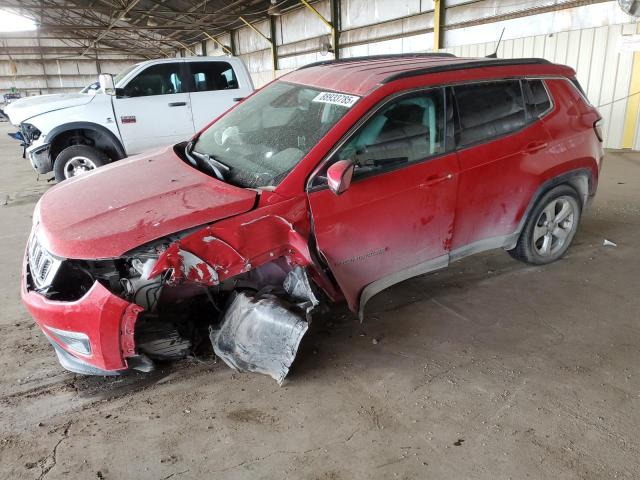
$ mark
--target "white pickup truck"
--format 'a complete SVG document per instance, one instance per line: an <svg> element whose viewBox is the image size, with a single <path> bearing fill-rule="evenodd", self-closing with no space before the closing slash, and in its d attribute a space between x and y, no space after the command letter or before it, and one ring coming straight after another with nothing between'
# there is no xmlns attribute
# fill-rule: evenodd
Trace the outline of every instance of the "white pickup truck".
<svg viewBox="0 0 640 480"><path fill-rule="evenodd" d="M253 91L252 80L243 62L238 57L189 57L147 61L134 65L108 81L113 88L91 95L85 93L48 95L27 99L8 106L5 112L12 124L20 127L25 146L25 153L34 168L41 174L54 170L55 177L59 181L151 148L187 140L206 125Z"/></svg>

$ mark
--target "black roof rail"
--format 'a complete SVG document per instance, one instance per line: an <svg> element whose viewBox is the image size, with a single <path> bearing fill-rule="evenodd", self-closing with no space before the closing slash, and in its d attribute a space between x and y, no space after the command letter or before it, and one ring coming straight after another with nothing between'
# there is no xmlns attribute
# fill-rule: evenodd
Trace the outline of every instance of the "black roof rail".
<svg viewBox="0 0 640 480"><path fill-rule="evenodd" d="M527 58L505 59L493 59L485 58L474 61L450 63L452 64L438 65L396 73L384 79L381 83L385 84L397 80L427 74L477 68L525 65L552 64L548 60L540 58Z"/></svg>
<svg viewBox="0 0 640 480"><path fill-rule="evenodd" d="M298 70L319 66L357 62L372 60L379 60L399 58L436 58L441 57L446 58L455 57L455 55L447 52L427 52L423 53L413 53L393 54L379 55L365 56L351 57L342 59L321 61L312 63L299 67Z"/></svg>

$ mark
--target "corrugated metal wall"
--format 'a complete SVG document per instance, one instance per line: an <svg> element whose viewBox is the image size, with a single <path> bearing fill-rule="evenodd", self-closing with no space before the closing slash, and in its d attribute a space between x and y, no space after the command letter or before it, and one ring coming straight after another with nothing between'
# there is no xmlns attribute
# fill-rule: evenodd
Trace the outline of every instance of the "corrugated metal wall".
<svg viewBox="0 0 640 480"><path fill-rule="evenodd" d="M539 56L574 67L592 102L600 107L606 121L606 145L611 148L630 147L640 148L639 95L626 100L632 88L640 88L640 53L622 50L621 45L626 37L636 33L636 24L621 11L616 1L538 0L523 1L479 0L446 0L444 43L447 51L463 56L482 56L495 50L495 42L501 30L505 29L503 42L498 53L502 57ZM342 57L430 51L433 46L434 0L341 0L341 19L340 52ZM10 62L0 59L0 91L16 86L25 92L40 93L78 90L96 79L98 71L95 60L33 59L17 62L15 73ZM277 77L308 63L334 58L323 46L330 42L330 29L310 10L302 7L275 18L275 33L278 57ZM216 37L219 43L229 48L234 44L237 53L246 63L256 86L260 87L274 78L270 43L247 26ZM225 55L225 50L216 42L210 40L190 47L197 55ZM100 70L116 73L135 61L110 62L100 59ZM314 7L328 20L331 16L329 0L313 1ZM269 20L261 20L252 25L268 38L271 34Z"/></svg>
<svg viewBox="0 0 640 480"><path fill-rule="evenodd" d="M23 59L14 61L0 60L0 92L10 91L14 88L24 96L52 93L58 93L77 92L87 85L98 80L98 67L95 60L61 59L27 60ZM135 62L135 60L99 60L100 72L117 74Z"/></svg>
<svg viewBox="0 0 640 480"><path fill-rule="evenodd" d="M577 70L578 76L593 104L599 107L605 120L606 147L640 149L639 96L627 98L631 93L634 52L621 50L622 39L636 33L636 24L619 7L616 1L580 2L569 0L534 0L526 2L491 0L447 0L445 42L446 50L461 56L483 56L495 50L496 40L504 27L505 33L498 54L503 58L535 56L570 65ZM434 0L342 0L340 52L343 58L354 56L431 51L433 43ZM329 29L308 9L299 9L276 18L276 41L278 46L279 64L278 76L307 63L334 58L332 54L320 54L320 45L329 40ZM247 27L233 31L237 52L246 63L258 88L273 78L269 43ZM313 4L325 18L330 18L329 0L321 0ZM254 24L263 33L269 37L269 23L265 21ZM640 58L634 67L640 70ZM640 73L636 82L640 85Z"/></svg>

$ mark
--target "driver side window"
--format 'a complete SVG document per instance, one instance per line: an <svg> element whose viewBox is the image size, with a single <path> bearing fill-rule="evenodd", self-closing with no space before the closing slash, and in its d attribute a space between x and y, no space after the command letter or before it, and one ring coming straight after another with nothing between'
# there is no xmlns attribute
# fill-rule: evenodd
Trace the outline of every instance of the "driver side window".
<svg viewBox="0 0 640 480"><path fill-rule="evenodd" d="M355 165L354 178L362 177L391 170L403 165L424 160L445 152L444 89L435 89L428 91L404 96L384 106L369 119L340 149L332 158L327 167L339 160L349 160ZM325 168L314 181L314 185L324 184L326 173Z"/></svg>
<svg viewBox="0 0 640 480"><path fill-rule="evenodd" d="M186 92L186 86L184 85L182 72L180 63L169 63L151 66L142 72L128 83L124 88L124 93L126 97L136 97L182 93Z"/></svg>

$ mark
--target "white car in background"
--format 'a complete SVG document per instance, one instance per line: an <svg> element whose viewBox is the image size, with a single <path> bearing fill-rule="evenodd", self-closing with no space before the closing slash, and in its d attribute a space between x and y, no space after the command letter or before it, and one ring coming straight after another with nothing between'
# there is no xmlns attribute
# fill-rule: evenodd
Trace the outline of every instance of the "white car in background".
<svg viewBox="0 0 640 480"><path fill-rule="evenodd" d="M114 86L106 93L89 94L83 93L48 95L32 98L22 104L17 103L5 111L12 124L19 126L25 143L25 153L35 170L41 173L54 172L56 180L60 181L120 159L160 146L177 143L187 139L221 114L253 92L253 82L244 64L238 57L190 57L146 61L132 66L108 81Z"/></svg>

